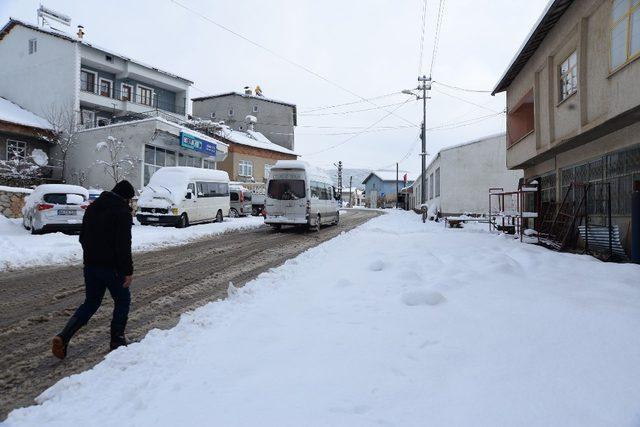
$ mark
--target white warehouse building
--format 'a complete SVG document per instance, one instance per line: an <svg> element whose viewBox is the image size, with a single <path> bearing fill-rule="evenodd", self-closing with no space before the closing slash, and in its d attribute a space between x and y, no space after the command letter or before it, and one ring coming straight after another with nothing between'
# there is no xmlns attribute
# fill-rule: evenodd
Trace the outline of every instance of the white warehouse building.
<svg viewBox="0 0 640 427"><path fill-rule="evenodd" d="M480 214L489 212L489 201L488 190L493 187L502 188L506 191L517 189L519 180L523 177L523 172L519 170L508 170L506 166L506 135L503 133L441 149L429 163L426 170L426 198L424 202L430 211L438 211L444 216L459 215L465 213ZM409 198L409 209L419 208L422 203L421 196L421 175L413 184L412 193Z"/></svg>

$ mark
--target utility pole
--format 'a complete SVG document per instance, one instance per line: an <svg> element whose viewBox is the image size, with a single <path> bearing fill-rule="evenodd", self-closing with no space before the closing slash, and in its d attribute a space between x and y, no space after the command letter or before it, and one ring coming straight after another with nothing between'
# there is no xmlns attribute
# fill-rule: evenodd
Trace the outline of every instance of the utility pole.
<svg viewBox="0 0 640 427"><path fill-rule="evenodd" d="M427 77L424 75L418 77L418 81L421 83L416 89L410 90L403 90L402 93L414 96L418 99L423 99L423 118L421 136L422 143L420 157L421 155L421 204L424 204L426 200L426 158L427 154L426 147L426 101L428 98L427 91L431 89L431 77ZM412 91L417 89L422 91L422 95L417 95Z"/></svg>
<svg viewBox="0 0 640 427"><path fill-rule="evenodd" d="M342 190L343 186L342 181L342 161L338 161L338 172L337 181L339 198L342 202Z"/></svg>
<svg viewBox="0 0 640 427"><path fill-rule="evenodd" d="M422 133L421 160L421 204L425 203L426 199L426 158L427 154L426 147L426 110L427 90L431 88L431 77L427 78L424 74L422 77L418 77L418 81L423 83L418 89L422 89L423 111Z"/></svg>

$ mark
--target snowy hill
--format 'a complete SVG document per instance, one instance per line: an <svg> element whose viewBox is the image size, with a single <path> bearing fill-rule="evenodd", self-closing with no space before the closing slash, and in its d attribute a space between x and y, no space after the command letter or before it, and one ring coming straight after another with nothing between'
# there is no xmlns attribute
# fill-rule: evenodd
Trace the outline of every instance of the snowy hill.
<svg viewBox="0 0 640 427"><path fill-rule="evenodd" d="M362 182L372 170L367 169L345 168L343 171L343 187L349 187L349 179L352 175L353 179L353 187L355 188L364 189ZM334 185L337 185L337 168L332 168L323 170L332 178Z"/></svg>

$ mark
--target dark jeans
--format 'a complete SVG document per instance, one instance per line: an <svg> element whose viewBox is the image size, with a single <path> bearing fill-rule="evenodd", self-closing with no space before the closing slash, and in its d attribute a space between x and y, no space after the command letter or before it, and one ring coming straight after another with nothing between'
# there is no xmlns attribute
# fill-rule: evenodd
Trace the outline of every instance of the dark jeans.
<svg viewBox="0 0 640 427"><path fill-rule="evenodd" d="M101 267L89 266L84 266L85 290L85 300L81 306L76 310L74 316L77 317L81 325L85 325L101 305L106 289L108 289L114 302L114 307L112 325L126 325L130 306L130 289L124 287L124 277L113 269Z"/></svg>

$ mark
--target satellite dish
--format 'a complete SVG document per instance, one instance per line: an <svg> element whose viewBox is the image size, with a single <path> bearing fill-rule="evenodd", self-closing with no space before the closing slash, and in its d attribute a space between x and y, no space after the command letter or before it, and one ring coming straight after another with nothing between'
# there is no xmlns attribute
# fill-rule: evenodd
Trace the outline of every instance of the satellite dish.
<svg viewBox="0 0 640 427"><path fill-rule="evenodd" d="M43 150L39 149L34 149L32 152L31 156L34 162L37 166L43 167L47 165L48 163L49 158L48 156Z"/></svg>

